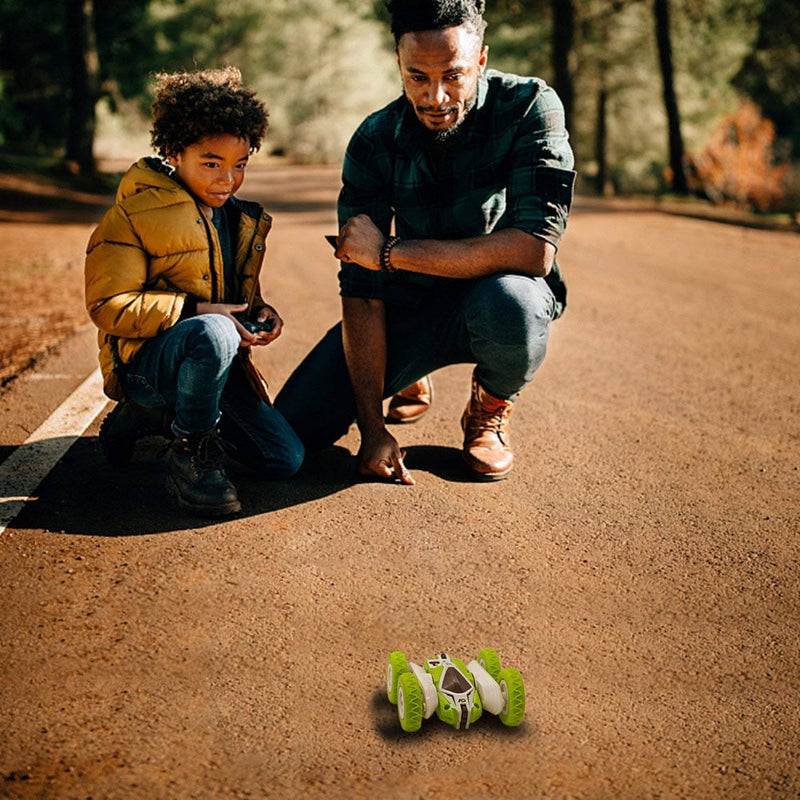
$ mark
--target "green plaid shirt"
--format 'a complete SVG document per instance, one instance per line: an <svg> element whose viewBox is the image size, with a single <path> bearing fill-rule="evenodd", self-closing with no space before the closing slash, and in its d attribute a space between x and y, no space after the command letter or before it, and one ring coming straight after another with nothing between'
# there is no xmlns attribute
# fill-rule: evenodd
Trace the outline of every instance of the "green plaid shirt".
<svg viewBox="0 0 800 800"><path fill-rule="evenodd" d="M564 123L563 107L556 93L540 79L521 77L490 70L479 81L476 107L459 130L456 142L432 165L413 110L403 96L366 118L352 137L345 156L338 206L339 225L361 212L367 215L388 236L393 220L396 234L403 239L456 239L472 237L514 226L557 246L566 227L574 182L573 157ZM342 296L378 298L388 302L416 305L423 295L444 290L453 279L401 271L390 275L343 262L339 275ZM548 280L559 299L560 271L556 268Z"/></svg>

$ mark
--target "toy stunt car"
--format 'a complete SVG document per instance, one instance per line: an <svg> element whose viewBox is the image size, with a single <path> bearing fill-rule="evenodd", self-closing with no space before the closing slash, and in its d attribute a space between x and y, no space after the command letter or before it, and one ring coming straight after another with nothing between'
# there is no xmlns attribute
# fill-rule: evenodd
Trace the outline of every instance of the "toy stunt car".
<svg viewBox="0 0 800 800"><path fill-rule="evenodd" d="M493 649L486 648L480 651L478 658L466 665L460 659L451 659L445 652L425 662L424 667L408 662L402 651L394 651L389 655L386 676L387 695L391 703L397 705L400 724L404 731L411 732L419 730L423 720L431 717L435 712L441 720L458 729L465 729L480 718L484 710L499 716L504 726L515 727L521 723L525 710L525 691L520 673L514 669L501 669L499 657Z"/></svg>

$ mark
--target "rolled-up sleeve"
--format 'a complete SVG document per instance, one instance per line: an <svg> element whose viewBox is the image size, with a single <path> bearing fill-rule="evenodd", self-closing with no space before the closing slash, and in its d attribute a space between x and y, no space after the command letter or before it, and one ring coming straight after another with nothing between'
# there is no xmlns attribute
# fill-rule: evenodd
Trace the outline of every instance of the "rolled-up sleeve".
<svg viewBox="0 0 800 800"><path fill-rule="evenodd" d="M372 118L368 117L356 131L348 144L343 164L342 183L337 205L338 222L340 227L349 219L360 214L366 214L387 237L390 232L393 212L387 197L384 159L375 148L375 132L372 124ZM345 296L375 298L383 298L386 292L386 276L382 273L368 270L356 264L341 262L339 275L340 295Z"/></svg>
<svg viewBox="0 0 800 800"><path fill-rule="evenodd" d="M525 114L512 150L510 174L507 192L504 227L516 227L545 240L557 247L566 228L575 183L574 159L565 125L563 105L553 88L546 87L537 93Z"/></svg>

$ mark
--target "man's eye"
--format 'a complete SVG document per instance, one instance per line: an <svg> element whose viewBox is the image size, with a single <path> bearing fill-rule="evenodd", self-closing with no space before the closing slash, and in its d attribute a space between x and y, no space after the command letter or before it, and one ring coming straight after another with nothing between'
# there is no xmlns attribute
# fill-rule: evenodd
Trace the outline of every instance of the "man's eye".
<svg viewBox="0 0 800 800"><path fill-rule="evenodd" d="M459 81L463 77L461 73L455 73L447 76L447 80L452 81L450 82L455 82Z"/></svg>

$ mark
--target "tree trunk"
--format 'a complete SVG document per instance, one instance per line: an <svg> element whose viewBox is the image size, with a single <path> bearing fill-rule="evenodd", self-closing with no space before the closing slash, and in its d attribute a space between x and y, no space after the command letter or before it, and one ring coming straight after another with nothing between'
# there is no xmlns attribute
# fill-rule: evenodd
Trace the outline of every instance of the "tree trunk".
<svg viewBox="0 0 800 800"><path fill-rule="evenodd" d="M93 8L93 0L66 0L66 32L69 57L71 90L66 148L66 160L69 166L81 172L92 172L95 168L93 149L96 123L95 106L98 97L99 77L99 60L96 45Z"/></svg>
<svg viewBox="0 0 800 800"><path fill-rule="evenodd" d="M668 125L669 161L672 177L672 191L681 194L688 194L688 187L684 163L684 151L677 98L674 87L674 78L669 16L669 0L654 0L655 25L663 87L663 96Z"/></svg>
<svg viewBox="0 0 800 800"><path fill-rule="evenodd" d="M605 84L605 78L601 75L601 83L598 90L597 99L595 140L595 158L597 166L596 183L596 190L598 195L605 196L608 182L607 143L607 111L608 91Z"/></svg>
<svg viewBox="0 0 800 800"><path fill-rule="evenodd" d="M551 6L553 18L552 37L552 64L554 77L553 87L559 96L564 106L566 128L568 132L573 133L574 108L574 96L573 71L575 27L575 17L574 0L551 0ZM573 152L576 146L573 139Z"/></svg>

